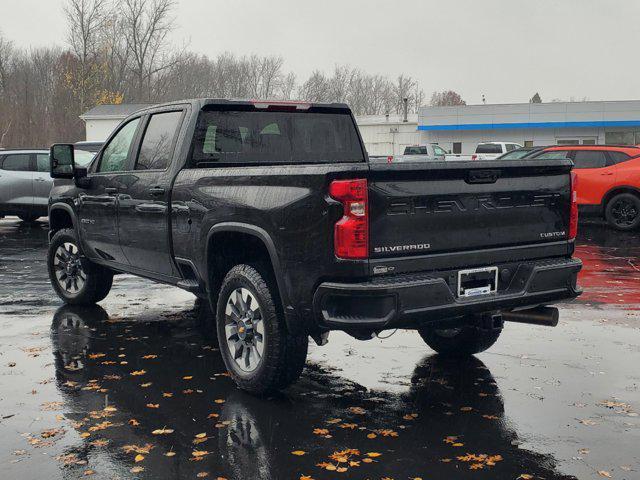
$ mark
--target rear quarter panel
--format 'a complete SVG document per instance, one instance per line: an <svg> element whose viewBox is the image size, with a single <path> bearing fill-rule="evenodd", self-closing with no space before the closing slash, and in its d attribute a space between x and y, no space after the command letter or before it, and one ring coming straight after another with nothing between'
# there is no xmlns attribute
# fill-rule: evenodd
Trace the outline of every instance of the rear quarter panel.
<svg viewBox="0 0 640 480"><path fill-rule="evenodd" d="M368 268L367 262L340 261L334 256L333 239L333 226L342 216L342 206L327 196L329 181L338 178L354 178L367 176L368 164L349 164L278 166L252 166L185 169L179 173L174 184L172 196L172 231L175 256L192 260L203 277L207 271L206 255L209 232L216 226L227 222L240 223L255 226L265 231L273 243L280 266L280 280L284 285L283 300L303 309L311 308L311 298L315 286L324 279L357 278L366 276Z"/></svg>

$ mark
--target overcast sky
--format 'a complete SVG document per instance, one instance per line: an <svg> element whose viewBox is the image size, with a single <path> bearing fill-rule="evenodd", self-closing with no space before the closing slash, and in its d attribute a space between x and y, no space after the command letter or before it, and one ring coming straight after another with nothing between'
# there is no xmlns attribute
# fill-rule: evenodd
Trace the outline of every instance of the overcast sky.
<svg viewBox="0 0 640 480"><path fill-rule="evenodd" d="M188 41L190 50L212 56L225 51L242 54L281 55L285 60L285 67L302 79L315 69L330 71L337 64L348 64L369 72L393 77L403 72L418 79L428 97L434 90L455 89L469 103L480 103L483 93L489 103L525 102L538 90L545 102L553 98L607 100L640 99L640 1L636 0L323 0L178 0L175 16L178 27L171 38L178 45ZM62 11L63 0L0 0L0 30L19 47L64 44L66 27Z"/></svg>

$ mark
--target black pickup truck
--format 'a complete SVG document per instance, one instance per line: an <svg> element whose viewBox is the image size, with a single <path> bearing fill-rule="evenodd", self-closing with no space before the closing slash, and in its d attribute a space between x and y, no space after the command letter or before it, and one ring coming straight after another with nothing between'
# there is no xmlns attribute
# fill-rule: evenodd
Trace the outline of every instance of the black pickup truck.
<svg viewBox="0 0 640 480"><path fill-rule="evenodd" d="M87 304L103 300L110 290L114 274L126 272L185 289L209 301L215 314L220 350L231 375L239 386L256 394L284 387L297 379L305 362L309 337L324 345L331 330L342 330L359 339L369 339L385 329L416 329L428 345L442 354L467 355L484 351L496 341L506 321L555 325L559 311L546 305L574 298L581 292L575 285L581 262L572 258L578 218L569 159L465 162L370 163L353 117L347 105L217 100L194 100L152 107L130 116L115 131L86 169L74 165L73 145L58 144L51 147L51 175L56 179L49 202L50 236L48 267L54 289L67 304Z"/></svg>

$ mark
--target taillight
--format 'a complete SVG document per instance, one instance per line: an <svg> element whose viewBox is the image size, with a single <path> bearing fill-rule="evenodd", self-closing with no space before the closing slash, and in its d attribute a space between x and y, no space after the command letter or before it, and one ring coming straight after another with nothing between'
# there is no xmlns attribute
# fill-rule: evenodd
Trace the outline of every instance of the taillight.
<svg viewBox="0 0 640 480"><path fill-rule="evenodd" d="M573 240L577 237L578 223L578 213L577 190L578 179L575 172L571 172L571 201L570 208L569 231L569 240Z"/></svg>
<svg viewBox="0 0 640 480"><path fill-rule="evenodd" d="M329 195L343 204L344 216L335 224L334 233L334 244L335 254L338 258L349 259L363 259L368 258L369 234L368 201L367 179L355 179L353 180L337 180L332 182L329 187Z"/></svg>
<svg viewBox="0 0 640 480"><path fill-rule="evenodd" d="M474 154L471 156L471 160L474 161L478 159L478 156Z"/></svg>

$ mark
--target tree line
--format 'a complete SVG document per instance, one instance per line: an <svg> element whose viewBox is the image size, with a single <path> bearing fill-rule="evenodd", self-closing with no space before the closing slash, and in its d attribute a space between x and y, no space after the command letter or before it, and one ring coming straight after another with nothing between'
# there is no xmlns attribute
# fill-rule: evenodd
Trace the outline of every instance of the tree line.
<svg viewBox="0 0 640 480"><path fill-rule="evenodd" d="M77 117L97 104L156 103L194 97L296 99L318 102L347 102L356 114L402 113L405 98L412 113L425 102L424 94L417 81L404 73L394 78L367 73L351 66L336 66L332 72L315 71L307 78L299 80L294 73L286 70L283 58L279 56L238 55L225 51L213 57L191 53L186 46L176 46L169 37L175 26L175 0L67 0L64 7L68 35L63 45L24 49L16 46L0 32L0 148L42 147L57 141L76 141L84 138L84 123Z"/></svg>

